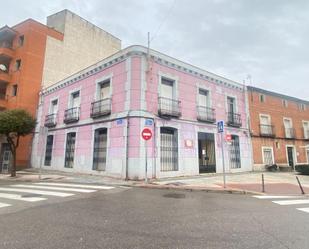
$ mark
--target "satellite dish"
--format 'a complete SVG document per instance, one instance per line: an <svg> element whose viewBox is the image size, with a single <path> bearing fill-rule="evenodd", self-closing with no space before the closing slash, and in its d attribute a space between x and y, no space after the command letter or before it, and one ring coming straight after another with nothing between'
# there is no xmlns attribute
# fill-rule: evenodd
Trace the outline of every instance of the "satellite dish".
<svg viewBox="0 0 309 249"><path fill-rule="evenodd" d="M0 64L0 70L2 71L6 71L7 69L7 68L4 64Z"/></svg>

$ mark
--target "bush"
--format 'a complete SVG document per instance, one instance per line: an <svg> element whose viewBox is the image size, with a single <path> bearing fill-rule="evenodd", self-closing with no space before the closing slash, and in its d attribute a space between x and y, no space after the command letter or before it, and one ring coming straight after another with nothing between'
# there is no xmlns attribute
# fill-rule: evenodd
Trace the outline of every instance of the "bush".
<svg viewBox="0 0 309 249"><path fill-rule="evenodd" d="M296 165L295 168L296 171L304 175L309 175L309 165L307 164L304 164L300 165Z"/></svg>

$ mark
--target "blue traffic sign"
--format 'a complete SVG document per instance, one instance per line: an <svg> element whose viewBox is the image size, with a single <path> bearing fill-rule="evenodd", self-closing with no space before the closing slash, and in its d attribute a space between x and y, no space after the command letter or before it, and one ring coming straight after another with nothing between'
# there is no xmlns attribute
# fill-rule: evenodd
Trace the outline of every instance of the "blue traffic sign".
<svg viewBox="0 0 309 249"><path fill-rule="evenodd" d="M224 131L224 121L221 121L217 122L218 133L223 133Z"/></svg>
<svg viewBox="0 0 309 249"><path fill-rule="evenodd" d="M151 119L146 119L145 122L145 126L152 126L153 124L153 120Z"/></svg>

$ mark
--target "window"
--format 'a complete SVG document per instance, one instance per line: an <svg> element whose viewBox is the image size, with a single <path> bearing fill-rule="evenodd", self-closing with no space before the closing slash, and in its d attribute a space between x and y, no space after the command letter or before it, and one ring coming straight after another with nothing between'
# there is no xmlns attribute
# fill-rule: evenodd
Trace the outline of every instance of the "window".
<svg viewBox="0 0 309 249"><path fill-rule="evenodd" d="M177 171L178 169L178 135L177 130L173 128L161 127L160 132L160 155L161 171Z"/></svg>
<svg viewBox="0 0 309 249"><path fill-rule="evenodd" d="M15 85L13 85L12 90L12 96L17 96L18 87L15 83Z"/></svg>
<svg viewBox="0 0 309 249"><path fill-rule="evenodd" d="M309 121L303 121L304 136L305 139L309 139Z"/></svg>
<svg viewBox="0 0 309 249"><path fill-rule="evenodd" d="M19 36L18 42L18 46L21 46L19 47L23 46L24 42L24 35L20 35L22 36Z"/></svg>
<svg viewBox="0 0 309 249"><path fill-rule="evenodd" d="M50 114L56 114L58 111L58 99L54 99L56 100L52 100L50 108Z"/></svg>
<svg viewBox="0 0 309 249"><path fill-rule="evenodd" d="M277 140L275 143L276 145L276 149L280 149L280 144Z"/></svg>
<svg viewBox="0 0 309 249"><path fill-rule="evenodd" d="M298 106L299 110L304 111L306 110L306 105L302 103L298 104Z"/></svg>
<svg viewBox="0 0 309 249"><path fill-rule="evenodd" d="M288 107L288 101L286 100L282 100L282 103L284 107Z"/></svg>
<svg viewBox="0 0 309 249"><path fill-rule="evenodd" d="M259 98L260 96L260 102L263 103L265 102L265 95L264 94L260 94Z"/></svg>
<svg viewBox="0 0 309 249"><path fill-rule="evenodd" d="M45 156L44 165L46 166L50 166L51 164L52 157L53 141L53 135L49 135L47 136L46 145Z"/></svg>
<svg viewBox="0 0 309 249"><path fill-rule="evenodd" d="M283 119L284 125L286 138L293 138L294 136L294 131L292 123L292 120L288 118L285 118Z"/></svg>
<svg viewBox="0 0 309 249"><path fill-rule="evenodd" d="M65 166L63 167L69 168L73 168L74 162L75 144L76 137L76 133L74 132L72 132L67 134L66 144L65 157Z"/></svg>
<svg viewBox="0 0 309 249"><path fill-rule="evenodd" d="M15 64L15 68L16 72L18 70L20 70L21 66L21 59L17 59L19 60L16 60Z"/></svg>
<svg viewBox="0 0 309 249"><path fill-rule="evenodd" d="M239 137L235 135L232 135L232 138L230 146L229 145L230 167L232 169L237 169L241 168L241 163L240 150Z"/></svg>
<svg viewBox="0 0 309 249"><path fill-rule="evenodd" d="M102 100L108 98L110 98L110 81L109 79L102 82L99 82L98 85L97 100Z"/></svg>
<svg viewBox="0 0 309 249"><path fill-rule="evenodd" d="M231 114L236 112L236 106L235 101L236 103L235 98L231 97L227 97L227 105L228 113L232 113Z"/></svg>
<svg viewBox="0 0 309 249"><path fill-rule="evenodd" d="M172 99L174 99L174 84L175 84L174 80L168 79L164 77L162 77L161 80L161 96L165 98Z"/></svg>
<svg viewBox="0 0 309 249"><path fill-rule="evenodd" d="M266 165L272 165L274 164L273 155L273 149L270 147L263 147L263 163Z"/></svg>
<svg viewBox="0 0 309 249"><path fill-rule="evenodd" d="M78 91L71 94L71 101L70 106L71 108L75 108L80 106L80 91Z"/></svg>
<svg viewBox="0 0 309 249"><path fill-rule="evenodd" d="M208 107L210 107L210 100L209 91L204 89L199 89L199 97L198 102L199 100L199 106Z"/></svg>
<svg viewBox="0 0 309 249"><path fill-rule="evenodd" d="M104 171L106 168L107 147L107 130L106 128L103 128L95 130L94 141L94 145L93 164L93 170Z"/></svg>
<svg viewBox="0 0 309 249"><path fill-rule="evenodd" d="M269 115L265 115L261 114L260 117L260 128L261 134L266 135L272 135L273 132L272 129L270 117Z"/></svg>

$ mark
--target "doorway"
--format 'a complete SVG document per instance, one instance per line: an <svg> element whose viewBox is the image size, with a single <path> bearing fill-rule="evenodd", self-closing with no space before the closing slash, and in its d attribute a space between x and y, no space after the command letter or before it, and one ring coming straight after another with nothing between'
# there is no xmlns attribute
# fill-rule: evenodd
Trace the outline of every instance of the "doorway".
<svg viewBox="0 0 309 249"><path fill-rule="evenodd" d="M287 146L287 151L288 163L290 167L294 167L295 163L294 152L294 147L290 146Z"/></svg>
<svg viewBox="0 0 309 249"><path fill-rule="evenodd" d="M216 166L215 147L214 134L210 133L206 133L200 132L198 134L198 145L199 165L199 173L215 173L216 171Z"/></svg>
<svg viewBox="0 0 309 249"><path fill-rule="evenodd" d="M9 171L11 159L11 152L8 143L3 143L1 147L0 164L0 172L3 173L8 173Z"/></svg>

